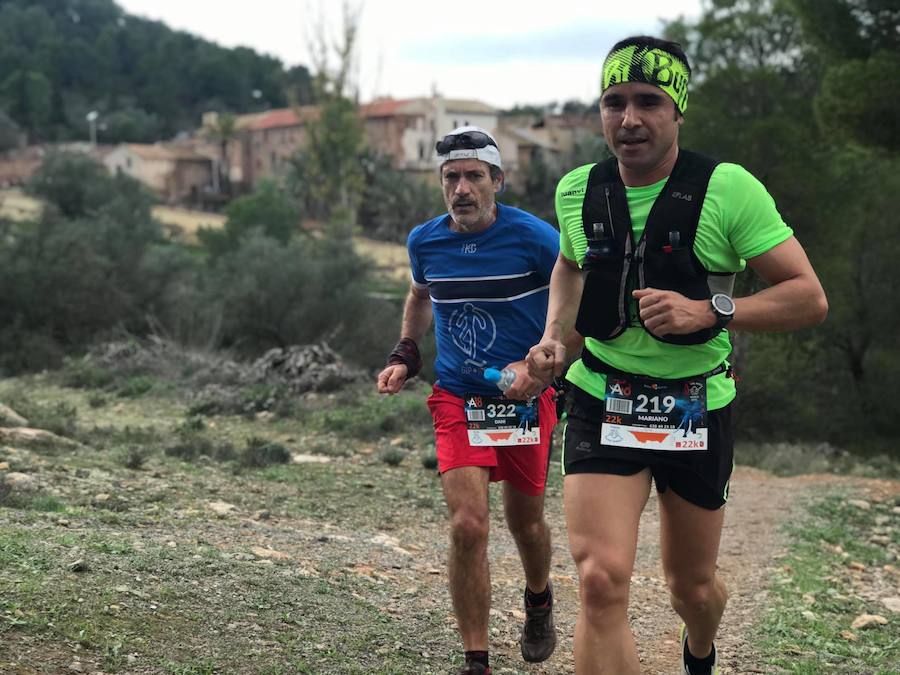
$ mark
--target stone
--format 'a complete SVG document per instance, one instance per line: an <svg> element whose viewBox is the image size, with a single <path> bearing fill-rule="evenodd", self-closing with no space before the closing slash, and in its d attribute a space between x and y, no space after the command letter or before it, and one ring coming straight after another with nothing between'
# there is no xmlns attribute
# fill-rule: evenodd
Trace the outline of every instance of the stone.
<svg viewBox="0 0 900 675"><path fill-rule="evenodd" d="M255 519L261 521L265 521L270 519L271 515L270 511L266 510L260 510L255 513L254 516Z"/></svg>
<svg viewBox="0 0 900 675"><path fill-rule="evenodd" d="M207 508L219 517L223 518L238 511L238 507L229 503L221 501L207 502Z"/></svg>
<svg viewBox="0 0 900 675"><path fill-rule="evenodd" d="M847 500L847 505L853 506L862 510L871 510L871 504L864 500L857 499Z"/></svg>
<svg viewBox="0 0 900 675"><path fill-rule="evenodd" d="M82 559L77 560L72 562L67 565L69 571L78 573L85 572L90 570L90 566Z"/></svg>
<svg viewBox="0 0 900 675"><path fill-rule="evenodd" d="M900 613L900 597L887 597L881 599L882 604L888 609L892 612Z"/></svg>
<svg viewBox="0 0 900 675"><path fill-rule="evenodd" d="M29 426L28 420L23 417L11 408L1 403L0 404L0 426L5 427L25 427Z"/></svg>
<svg viewBox="0 0 900 675"><path fill-rule="evenodd" d="M19 491L24 492L36 490L38 486L37 480L32 476L28 474L17 472L11 472L6 474L3 482L14 491Z"/></svg>
<svg viewBox="0 0 900 675"><path fill-rule="evenodd" d="M255 546L251 548L251 552L256 556L260 558L272 560L289 560L291 556L288 554L269 548Z"/></svg>
<svg viewBox="0 0 900 675"><path fill-rule="evenodd" d="M320 464L329 463L333 460L330 457L318 455L314 455L298 453L298 454L291 454L291 463L298 464L318 463Z"/></svg>
<svg viewBox="0 0 900 675"><path fill-rule="evenodd" d="M883 616L870 614L862 614L855 618L850 627L855 630L871 627L871 626L884 625L888 623L887 619Z"/></svg>
<svg viewBox="0 0 900 675"><path fill-rule="evenodd" d="M0 462L0 471L9 471L10 467L9 463L7 462Z"/></svg>
<svg viewBox="0 0 900 675"><path fill-rule="evenodd" d="M25 427L17 427L15 428L0 428L0 442L32 448L52 447L73 450L79 449L83 447L80 443L45 430Z"/></svg>

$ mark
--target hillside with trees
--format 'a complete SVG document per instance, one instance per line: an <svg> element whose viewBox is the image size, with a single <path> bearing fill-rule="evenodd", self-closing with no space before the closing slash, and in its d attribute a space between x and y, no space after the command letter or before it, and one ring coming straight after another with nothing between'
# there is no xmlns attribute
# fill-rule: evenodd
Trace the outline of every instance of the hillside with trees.
<svg viewBox="0 0 900 675"><path fill-rule="evenodd" d="M0 118L0 143L6 142L10 123L27 134L28 142L57 141L87 138L86 114L97 110L106 124L99 134L102 143L153 142L196 127L204 110L219 110L240 113L311 102L312 92L309 70L300 65L287 70L279 60L245 48L228 49L185 32L172 30L164 24L129 15L111 0L2 0L0 6L0 104L6 119Z"/></svg>

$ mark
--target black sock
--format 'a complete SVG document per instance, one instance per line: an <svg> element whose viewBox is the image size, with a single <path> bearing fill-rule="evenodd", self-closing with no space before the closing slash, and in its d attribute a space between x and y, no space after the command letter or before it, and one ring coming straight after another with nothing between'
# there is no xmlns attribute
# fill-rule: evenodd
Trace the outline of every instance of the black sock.
<svg viewBox="0 0 900 675"><path fill-rule="evenodd" d="M465 663L478 663L487 668L489 667L489 662L488 651L465 651Z"/></svg>
<svg viewBox="0 0 900 675"><path fill-rule="evenodd" d="M710 654L706 657L701 659L694 656L690 651L688 647L687 640L685 640L684 651L684 661L691 675L702 675L710 673L715 663L716 653L715 645L713 644Z"/></svg>
<svg viewBox="0 0 900 675"><path fill-rule="evenodd" d="M525 594L525 601L526 607L539 607L552 605L552 593L549 581L544 591L540 593L534 593L526 585Z"/></svg>

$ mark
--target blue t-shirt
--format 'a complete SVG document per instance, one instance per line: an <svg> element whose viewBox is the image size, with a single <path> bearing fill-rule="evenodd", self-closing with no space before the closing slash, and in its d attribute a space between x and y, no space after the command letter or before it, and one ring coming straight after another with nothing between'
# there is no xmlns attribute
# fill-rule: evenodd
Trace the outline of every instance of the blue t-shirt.
<svg viewBox="0 0 900 675"><path fill-rule="evenodd" d="M435 368L439 385L454 394L498 394L496 386L482 379L485 367L501 368L525 357L529 349L541 339L545 325L550 277L559 251L559 234L551 225L520 209L497 204L497 219L488 229L477 233L460 233L450 230L450 215L439 216L413 229L407 242L414 286L429 290L434 315L437 350Z"/></svg>

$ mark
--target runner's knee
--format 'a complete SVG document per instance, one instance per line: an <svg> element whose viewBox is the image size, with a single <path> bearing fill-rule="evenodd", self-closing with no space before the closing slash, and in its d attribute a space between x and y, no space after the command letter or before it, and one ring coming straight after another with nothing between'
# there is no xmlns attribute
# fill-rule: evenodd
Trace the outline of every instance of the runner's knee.
<svg viewBox="0 0 900 675"><path fill-rule="evenodd" d="M627 607L630 577L631 569L626 563L610 560L602 561L590 558L586 558L577 562L582 603L588 613L614 607Z"/></svg>
<svg viewBox="0 0 900 675"><path fill-rule="evenodd" d="M517 542L527 545L538 543L543 540L546 536L548 528L542 516L536 519L524 519L513 516L509 516L507 520L510 531Z"/></svg>
<svg viewBox="0 0 900 675"><path fill-rule="evenodd" d="M453 544L457 549L466 550L486 547L488 538L489 522L487 515L483 515L468 509L460 509L451 517L451 539Z"/></svg>
<svg viewBox="0 0 900 675"><path fill-rule="evenodd" d="M708 577L683 579L676 577L670 577L667 582L669 587L673 606L679 606L693 613L705 613L712 604L717 604L723 600L719 596L724 594L724 586L716 581L716 577L713 575Z"/></svg>

